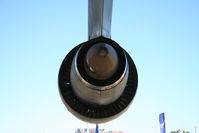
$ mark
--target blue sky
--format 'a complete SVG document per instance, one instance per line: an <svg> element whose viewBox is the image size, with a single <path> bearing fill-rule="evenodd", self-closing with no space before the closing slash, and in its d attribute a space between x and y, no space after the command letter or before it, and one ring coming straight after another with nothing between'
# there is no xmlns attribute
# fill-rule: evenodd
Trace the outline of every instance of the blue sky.
<svg viewBox="0 0 199 133"><path fill-rule="evenodd" d="M141 133L152 132L150 133L160 133L158 118L159 113L165 112L167 133L173 130L184 129L194 133L194 126L199 126L199 108L198 104L199 94L199 10L199 0L141 0L137 1L131 0L115 0L113 5L112 32L112 38L120 44L132 57L138 69L139 83L138 90L133 102L127 112L120 117L110 122L100 125L100 127L109 130L122 130L128 133L136 132ZM62 133L73 133L76 128L95 127L95 125L85 123L79 120L69 113L62 102L58 91L57 78L60 65L67 53L76 45L87 40L87 0L74 1L54 0L16 0L0 0L0 84L0 132L5 133L53 133L57 132Z"/></svg>

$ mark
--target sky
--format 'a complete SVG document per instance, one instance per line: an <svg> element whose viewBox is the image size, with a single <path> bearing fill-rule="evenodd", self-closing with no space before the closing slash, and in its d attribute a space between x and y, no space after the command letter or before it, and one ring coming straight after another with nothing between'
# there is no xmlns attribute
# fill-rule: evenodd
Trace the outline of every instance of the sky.
<svg viewBox="0 0 199 133"><path fill-rule="evenodd" d="M108 130L124 131L127 133L159 133L160 131L158 118L160 113L165 112L166 126L167 133L174 130L183 129L194 133L194 127L199 125L199 108L198 104L199 92L199 0L115 0L113 4L112 27L112 39L119 43L131 56L135 63L138 71L139 80L137 93L130 107L125 113L115 120L99 125L99 127ZM96 125L86 123L78 119L68 112L61 100L58 89L57 79L60 66L64 58L71 49L77 45L87 40L87 25L88 9L86 0L17 0L0 0L0 133L74 133L76 128L94 128Z"/></svg>

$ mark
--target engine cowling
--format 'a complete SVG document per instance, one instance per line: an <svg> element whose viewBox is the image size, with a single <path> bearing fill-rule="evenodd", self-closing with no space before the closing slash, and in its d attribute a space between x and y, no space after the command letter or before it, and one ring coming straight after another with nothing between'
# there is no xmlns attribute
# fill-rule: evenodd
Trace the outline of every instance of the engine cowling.
<svg viewBox="0 0 199 133"><path fill-rule="evenodd" d="M61 65L58 78L59 90L62 100L69 111L78 118L84 121L92 123L102 123L107 122L119 116L124 113L132 101L136 93L137 89L138 81L138 77L136 67L133 61L127 52L118 44L114 41L108 38L102 37L98 37L78 45L69 52L63 61Z"/></svg>

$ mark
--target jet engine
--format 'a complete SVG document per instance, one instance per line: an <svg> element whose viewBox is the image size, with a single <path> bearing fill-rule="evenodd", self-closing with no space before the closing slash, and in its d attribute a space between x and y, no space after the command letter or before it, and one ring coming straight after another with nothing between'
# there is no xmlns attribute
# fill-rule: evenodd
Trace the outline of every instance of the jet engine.
<svg viewBox="0 0 199 133"><path fill-rule="evenodd" d="M95 36L97 34L90 33L91 37L89 40L78 45L69 52L66 56L61 65L59 72L58 79L59 91L63 102L69 111L78 118L84 121L92 123L104 123L116 118L120 115L125 112L132 101L136 93L138 82L138 77L136 67L131 57L118 43L111 39L106 36L108 34L103 34ZM90 0L91 7L94 2L99 2L104 0L95 0L97 1Z"/></svg>

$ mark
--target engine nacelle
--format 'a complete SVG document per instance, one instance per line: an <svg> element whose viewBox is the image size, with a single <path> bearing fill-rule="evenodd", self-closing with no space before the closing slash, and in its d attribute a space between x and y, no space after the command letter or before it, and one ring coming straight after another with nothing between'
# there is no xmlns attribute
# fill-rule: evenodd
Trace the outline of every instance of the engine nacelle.
<svg viewBox="0 0 199 133"><path fill-rule="evenodd" d="M114 41L108 38L102 37L98 37L78 45L70 51L63 61L60 68L58 79L59 88L60 94L65 105L70 112L78 118L84 121L92 123L102 123L107 122L121 115L125 111L132 101L135 95L137 89L138 81L138 77L136 68L134 63L129 54Z"/></svg>

